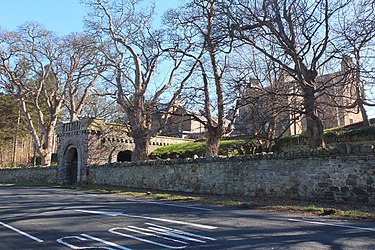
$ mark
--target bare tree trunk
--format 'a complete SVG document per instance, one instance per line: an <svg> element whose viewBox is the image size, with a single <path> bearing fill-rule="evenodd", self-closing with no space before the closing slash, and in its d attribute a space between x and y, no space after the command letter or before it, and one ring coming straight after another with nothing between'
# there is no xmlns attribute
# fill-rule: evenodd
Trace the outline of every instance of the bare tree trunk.
<svg viewBox="0 0 375 250"><path fill-rule="evenodd" d="M209 157L216 156L219 154L219 146L220 140L222 136L222 132L221 134L217 127L216 128L208 129L208 135L206 148L205 157Z"/></svg>
<svg viewBox="0 0 375 250"><path fill-rule="evenodd" d="M265 144L266 150L271 151L273 146L274 146L274 141L276 137L276 128L277 124L276 119L276 115L272 115L269 122L269 127L267 131L265 132L267 133L266 136L267 138Z"/></svg>
<svg viewBox="0 0 375 250"><path fill-rule="evenodd" d="M147 159L148 159L148 147L150 139L146 136L142 134L134 134L133 136L135 147L132 157L132 161L143 161Z"/></svg>
<svg viewBox="0 0 375 250"><path fill-rule="evenodd" d="M355 72L355 80L354 78L356 89L355 87L358 108L361 113L363 121L363 126L365 127L369 127L370 125L369 119L368 118L367 113L365 109L363 99L364 99L363 92L364 91L361 85L361 79L360 72L361 68L360 61L360 51L356 49L355 54L356 65Z"/></svg>
<svg viewBox="0 0 375 250"><path fill-rule="evenodd" d="M70 111L70 122L78 121L79 119L79 113L78 113L74 111Z"/></svg>
<svg viewBox="0 0 375 250"><path fill-rule="evenodd" d="M20 109L19 107L18 112L17 121L15 137L14 138L13 151L12 162L12 166L15 167L16 167L17 163L17 155L18 139L19 133L20 117Z"/></svg>
<svg viewBox="0 0 375 250"><path fill-rule="evenodd" d="M42 155L42 160L41 164L44 166L48 166L51 164L51 160L53 151L53 143L55 130L54 129L50 129L45 136L45 142L44 142L40 151L41 157Z"/></svg>
<svg viewBox="0 0 375 250"><path fill-rule="evenodd" d="M316 98L314 95L314 91L313 87L309 87L305 86L304 89L305 93L304 97L304 101L305 113L307 125L307 134L309 142L309 147L312 148L324 147L323 134L324 130L324 126L321 120L317 115L316 108Z"/></svg>
<svg viewBox="0 0 375 250"><path fill-rule="evenodd" d="M362 97L360 97L361 93L360 95L360 91L357 87L357 95L360 96L356 98L358 98L358 103L359 113L360 111L362 116L363 122L363 127L369 127L370 125L369 119L368 118L367 113L365 109Z"/></svg>
<svg viewBox="0 0 375 250"><path fill-rule="evenodd" d="M52 151L47 148L45 149L41 149L41 156L42 154L41 161L41 165L44 166L49 166L51 163Z"/></svg>

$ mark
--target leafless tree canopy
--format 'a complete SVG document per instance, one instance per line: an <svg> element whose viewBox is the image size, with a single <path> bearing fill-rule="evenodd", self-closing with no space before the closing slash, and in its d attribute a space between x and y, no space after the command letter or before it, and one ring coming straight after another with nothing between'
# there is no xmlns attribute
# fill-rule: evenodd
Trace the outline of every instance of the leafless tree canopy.
<svg viewBox="0 0 375 250"><path fill-rule="evenodd" d="M139 0L82 0L89 11L85 21L86 32L60 37L36 23L26 23L13 32L0 29L0 91L15 96L25 117L37 151L43 159L43 164L49 164L54 145L55 130L59 117L67 117L71 122L83 115L107 116L114 120L123 121L135 143L134 160L147 160L150 138L158 134L171 118L177 100L183 97L190 116L204 125L207 144L206 156L218 155L220 138L231 133L234 124L237 132L241 129L256 136L267 147L271 147L273 141L295 124L305 121L310 148L323 147L323 131L327 118L326 111L335 109L337 114L344 111L354 113L362 117L364 125L369 125L365 107L374 106L373 97L365 94L374 79L373 61L375 29L374 1L354 0L196 0L185 1L180 7L165 12L163 29L155 29L152 22L155 14L153 6Z"/></svg>
<svg viewBox="0 0 375 250"><path fill-rule="evenodd" d="M287 72L290 82L295 82L298 86L303 97L303 110L301 110L307 121L307 131L310 147L316 147L323 146L323 124L317 114L317 96L319 93L319 87L317 81L319 70L327 63L335 57L332 52L331 21L338 11L345 7L348 2L321 0L317 1L269 0L262 1L231 1L228 10L231 20L232 35L244 43L254 48L282 67L285 72Z"/></svg>
<svg viewBox="0 0 375 250"><path fill-rule="evenodd" d="M213 156L218 154L219 148L219 142L222 136L230 131L232 121L226 119L229 111L229 106L233 108L233 98L230 104L225 97L225 83L229 65L232 39L228 36L223 28L222 24L225 19L225 15L223 14L225 1L215 0L208 1L196 0L188 3L178 10L172 10L167 13L166 18L167 23L175 32L175 40L180 41L186 46L192 47L191 49L179 52L188 57L191 63L197 64L196 70L192 76L189 84L186 88L185 97L195 108L199 107L199 112L191 114L195 119L202 123L207 131L206 136L207 141L206 156Z"/></svg>
<svg viewBox="0 0 375 250"><path fill-rule="evenodd" d="M107 44L107 48L103 50L110 71L105 74L105 78L109 84L114 84L117 102L122 108L129 122L130 135L134 138L135 148L133 155L134 160L143 160L148 158L147 148L151 137L160 131L160 127L152 127L152 117L157 113L160 102L167 92L172 96L168 101L168 107L165 111L166 115L176 99L185 80L181 78L175 89L175 74L184 62L184 55L177 54L178 43L171 45L166 39L166 34L160 30L152 30L153 9L141 9L138 1L109 1L93 0L86 2L91 11L86 22L88 30L103 43ZM158 81L157 74L162 66L170 68L164 80Z"/></svg>
<svg viewBox="0 0 375 250"><path fill-rule="evenodd" d="M99 64L100 60L96 47L88 38L80 34L73 34L62 39L36 23L27 23L14 32L2 32L0 36L0 53L0 79L1 85L7 93L12 94L17 97L22 111L27 121L29 130L32 136L36 150L42 159L42 164L50 164L51 156L55 146L55 132L57 123L65 104L69 112L69 118L72 122L78 118L94 84L105 67Z"/></svg>

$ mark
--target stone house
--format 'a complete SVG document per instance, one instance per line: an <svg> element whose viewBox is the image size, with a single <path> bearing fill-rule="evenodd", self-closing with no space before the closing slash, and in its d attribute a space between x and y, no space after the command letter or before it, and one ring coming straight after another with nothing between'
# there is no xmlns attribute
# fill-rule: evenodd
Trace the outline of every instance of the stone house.
<svg viewBox="0 0 375 250"><path fill-rule="evenodd" d="M275 129L273 137L276 137L282 134L291 135L299 134L306 130L306 122L303 113L303 105L302 92L291 76L280 75L279 83L275 83L269 87L262 87L257 79L252 81L242 90L241 97L244 103L238 111L235 124L235 128L243 134L252 134L257 135L261 133L266 133L271 126ZM346 57L342 60L340 70L333 73L321 75L317 77L317 82L318 94L317 101L318 115L321 119L326 129L345 126L362 121L362 117L358 107L349 107L354 102L357 95L353 70L353 64L350 58Z"/></svg>
<svg viewBox="0 0 375 250"><path fill-rule="evenodd" d="M205 137L206 129L204 124L206 123L206 118L197 112L185 108L184 104L182 99L178 99L174 105L171 109L168 114L165 113L166 108L162 106L159 113L154 115L153 122L155 127L160 127L160 122L164 120L167 115L167 122L162 128L161 135L172 137L182 138L197 139L201 139ZM229 120L226 119L224 123L229 124Z"/></svg>

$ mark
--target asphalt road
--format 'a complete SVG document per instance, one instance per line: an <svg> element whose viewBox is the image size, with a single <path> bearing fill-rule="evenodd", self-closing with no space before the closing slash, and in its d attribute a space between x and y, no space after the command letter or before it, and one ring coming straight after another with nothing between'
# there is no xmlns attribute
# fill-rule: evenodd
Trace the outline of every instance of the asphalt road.
<svg viewBox="0 0 375 250"><path fill-rule="evenodd" d="M255 210L200 206L179 203L133 198L121 195L59 189L13 186L0 186L0 250L27 249L153 249L338 249L375 249L375 223L367 222L330 220L282 216Z"/></svg>

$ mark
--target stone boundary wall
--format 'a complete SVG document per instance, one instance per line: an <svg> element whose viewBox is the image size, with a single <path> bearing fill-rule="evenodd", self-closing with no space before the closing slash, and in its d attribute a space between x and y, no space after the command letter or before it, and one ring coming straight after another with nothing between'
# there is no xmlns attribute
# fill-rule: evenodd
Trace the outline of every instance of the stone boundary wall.
<svg viewBox="0 0 375 250"><path fill-rule="evenodd" d="M144 162L117 163L104 165L90 165L86 171L87 177L85 184L105 184L154 190L179 191L196 193L244 196L284 196L303 199L325 199L338 201L357 202L375 204L375 154L373 145L356 146L343 144L336 148L312 150L274 154L263 154L223 158L219 157L190 159L160 160ZM0 182L39 182L58 183L58 167L34 167L25 168L0 169Z"/></svg>
<svg viewBox="0 0 375 250"><path fill-rule="evenodd" d="M58 183L58 169L55 165L54 167L29 167L7 168L0 168L0 183L15 183L19 182L40 183Z"/></svg>
<svg viewBox="0 0 375 250"><path fill-rule="evenodd" d="M343 155L335 156L329 151L324 151L326 155L322 154L316 155L306 152L300 154L278 155L265 155L222 158L197 159L124 163L119 163L101 166L91 165L89 169L88 182L92 184L104 184L158 190L191 192L195 193L246 196L284 196L303 199L323 199L339 201L357 202L375 204L375 158L373 154Z"/></svg>

